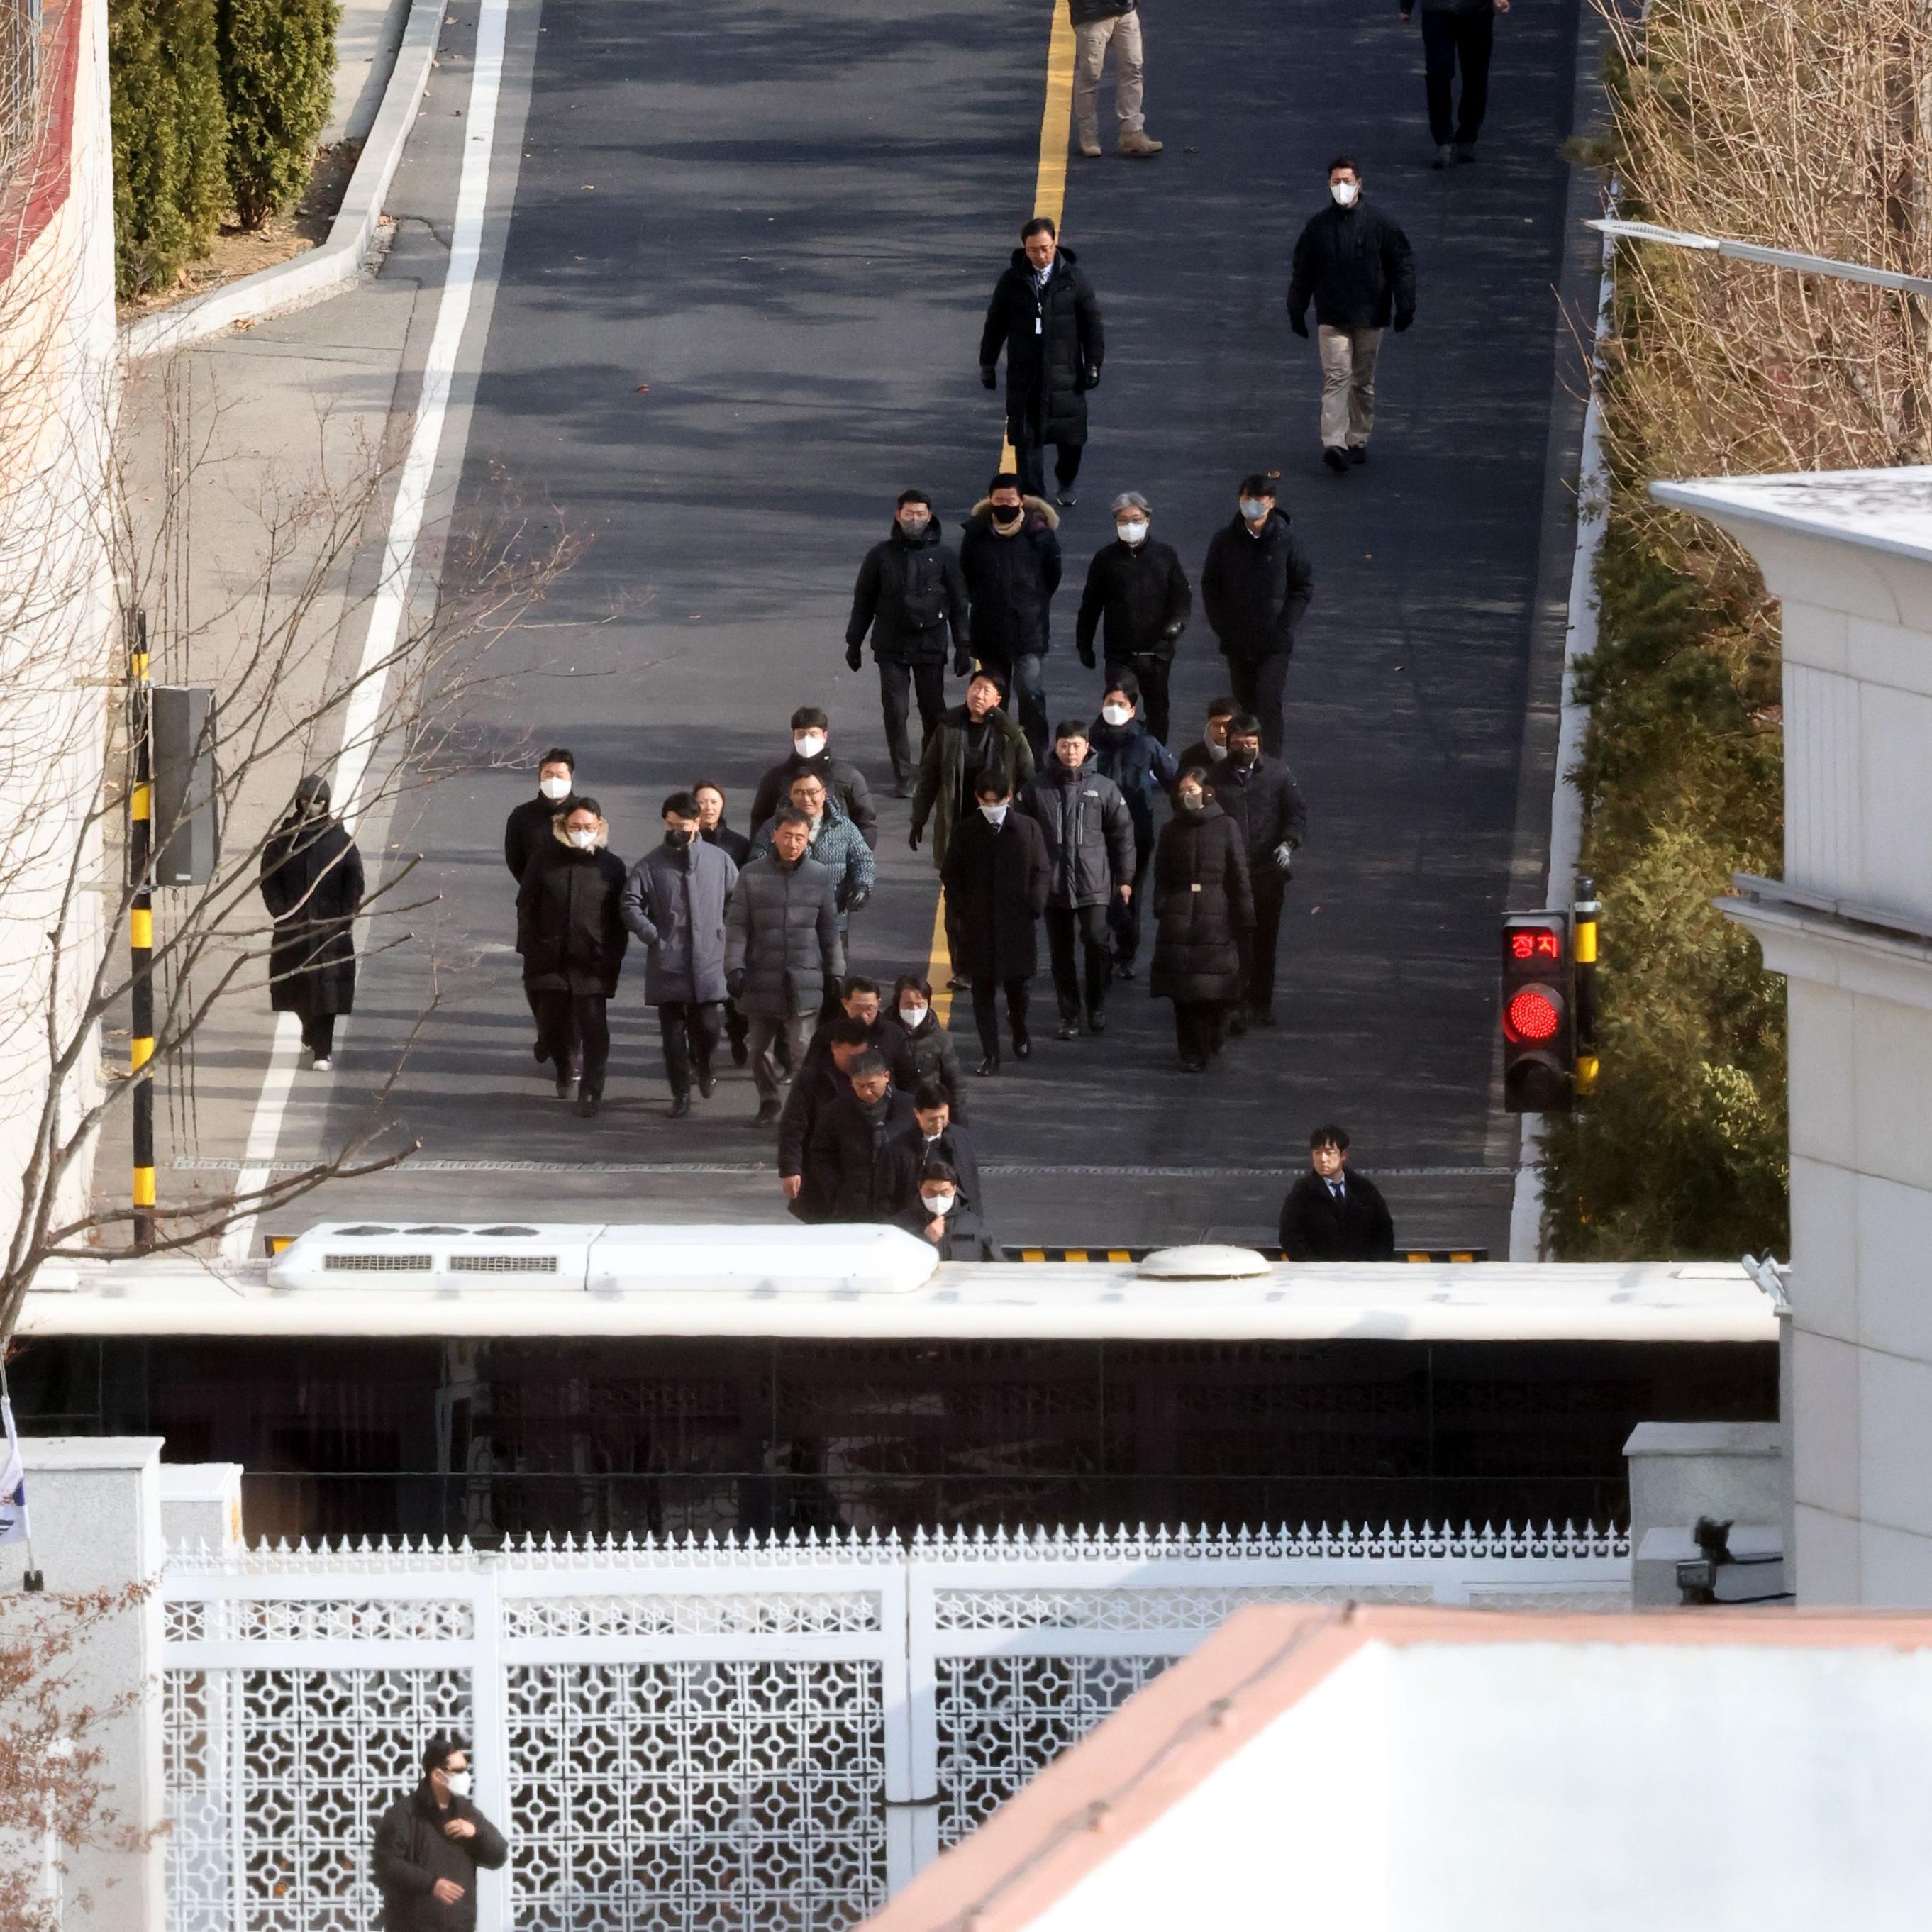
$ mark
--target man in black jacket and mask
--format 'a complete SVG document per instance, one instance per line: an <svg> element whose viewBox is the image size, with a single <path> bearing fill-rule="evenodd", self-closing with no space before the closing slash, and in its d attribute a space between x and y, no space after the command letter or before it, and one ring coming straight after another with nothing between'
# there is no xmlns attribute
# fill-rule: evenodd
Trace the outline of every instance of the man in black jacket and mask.
<svg viewBox="0 0 1932 1932"><path fill-rule="evenodd" d="M940 539L940 526L925 491L910 489L900 493L892 534L868 550L859 572L846 637L846 662L854 673L861 669L862 646L868 630L880 676L884 728L898 796L908 796L915 767L907 735L909 701L915 685L924 742L946 708L944 683L949 641L958 676L969 671L968 596L957 556Z"/></svg>
<svg viewBox="0 0 1932 1932"><path fill-rule="evenodd" d="M1287 305L1291 328L1306 339L1306 310L1314 302L1323 382L1320 423L1324 464L1340 476L1366 462L1374 416L1374 378L1383 330L1391 322L1398 334L1413 324L1417 301L1411 246L1400 227L1363 203L1360 172L1352 159L1338 156L1328 171L1330 204L1309 220L1295 246Z"/></svg>
<svg viewBox="0 0 1932 1932"><path fill-rule="evenodd" d="M1081 661L1090 670L1095 667L1094 641L1097 628L1105 653L1106 676L1111 686L1123 672L1132 673L1138 682L1148 729L1162 745L1167 744L1169 724L1168 683L1177 641L1192 615L1191 592L1185 571L1174 548L1150 536L1150 506L1144 495L1131 490L1114 499L1114 541L1096 550L1091 560L1076 621L1076 644Z"/></svg>
<svg viewBox="0 0 1932 1932"><path fill-rule="evenodd" d="M850 1090L831 1100L820 1113L812 1132L806 1157L809 1187L820 1219L834 1223L886 1223L895 1219L904 1206L912 1183L912 1155L907 1136L916 1125L911 1098L893 1089L885 1058L869 1050L860 1054L850 1068Z"/></svg>
<svg viewBox="0 0 1932 1932"><path fill-rule="evenodd" d="M1070 508L1088 433L1086 394L1098 385L1104 357L1104 338L1098 302L1072 250L1060 246L1054 221L1036 216L1021 230L1021 246L996 284L987 312L979 352L982 382L988 391L998 387L997 364L1003 346L1007 356L1006 425L1022 491L1045 496L1043 448L1054 445L1058 503Z"/></svg>
<svg viewBox="0 0 1932 1932"><path fill-rule="evenodd" d="M1236 516L1211 539L1200 579L1203 604L1228 665L1234 694L1241 708L1260 718L1262 748L1271 755L1279 755L1286 738L1282 706L1287 672L1299 624L1312 601L1312 569L1284 513L1276 508L1274 479L1258 472L1242 479Z"/></svg>
<svg viewBox="0 0 1932 1932"><path fill-rule="evenodd" d="M456 1738L440 1735L430 1740L423 1754L424 1776L413 1792L394 1802L377 1825L371 1874L384 1900L383 1924L389 1932L472 1932L478 1922L476 1875L478 1869L500 1870L508 1860L506 1840L470 1800L471 1775L466 1750Z"/></svg>
<svg viewBox="0 0 1932 1932"><path fill-rule="evenodd" d="M1293 1184L1282 1204L1279 1229L1280 1245L1291 1262L1384 1262L1394 1259L1395 1248L1391 1215L1380 1192L1367 1178L1347 1172L1348 1132L1337 1124L1317 1126L1310 1135L1311 1168Z"/></svg>
<svg viewBox="0 0 1932 1932"><path fill-rule="evenodd" d="M1263 754L1256 719L1244 712L1229 720L1227 736L1228 757L1214 772L1214 800L1234 822L1243 840L1250 872L1254 910L1254 925L1240 935L1244 1008L1237 1008L1228 1016L1228 1030L1238 1036L1250 1022L1264 1027L1274 1024L1273 1006L1280 926L1295 850L1304 839L1306 827L1306 806L1292 773L1285 761Z"/></svg>
<svg viewBox="0 0 1932 1932"><path fill-rule="evenodd" d="M1004 471L991 479L987 496L975 506L962 538L959 559L970 601L970 644L979 664L996 670L1006 682L1036 764L1045 758L1047 728L1042 662L1050 647L1050 605L1063 574L1057 512L1041 497L1023 494L1016 474Z"/></svg>

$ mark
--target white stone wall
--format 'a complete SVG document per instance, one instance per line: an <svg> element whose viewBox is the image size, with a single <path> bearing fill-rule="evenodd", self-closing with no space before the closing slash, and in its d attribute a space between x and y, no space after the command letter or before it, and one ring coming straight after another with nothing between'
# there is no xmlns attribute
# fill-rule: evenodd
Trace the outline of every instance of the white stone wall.
<svg viewBox="0 0 1932 1932"><path fill-rule="evenodd" d="M1786 849L1784 889L1728 908L1759 938L1768 968L1786 975L1790 992L1792 1243L1792 1425L1798 1594L1807 1604L1932 1606L1932 470L1658 485L1662 499L1712 518L1751 550L1784 608Z"/></svg>

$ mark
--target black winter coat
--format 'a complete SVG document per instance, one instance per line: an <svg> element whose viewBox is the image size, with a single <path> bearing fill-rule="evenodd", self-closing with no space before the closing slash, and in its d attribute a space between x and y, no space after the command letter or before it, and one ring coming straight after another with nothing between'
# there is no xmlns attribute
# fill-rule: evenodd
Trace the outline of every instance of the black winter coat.
<svg viewBox="0 0 1932 1932"><path fill-rule="evenodd" d="M802 1066L794 1078L780 1117L777 1148L777 1168L781 1177L800 1176L803 1183L800 1194L788 1204L788 1210L795 1218L810 1222L820 1219L812 1174L807 1157L810 1142L822 1112L836 1100L851 1093L850 1082L828 1055L817 1063Z"/></svg>
<svg viewBox="0 0 1932 1932"><path fill-rule="evenodd" d="M980 661L1006 673L1019 656L1047 653L1050 647L1050 602L1061 580L1062 558L1057 532L1058 512L1041 499L1028 494L1022 499L1025 514L1018 532L1003 536L992 527L988 499L976 505L961 540L960 560L970 602L970 636L972 650Z"/></svg>
<svg viewBox="0 0 1932 1932"><path fill-rule="evenodd" d="M1132 820L1138 847L1150 848L1154 835L1153 804L1176 782L1179 770L1173 756L1137 716L1124 725L1115 726L1096 718L1088 729L1095 767L1120 789Z"/></svg>
<svg viewBox="0 0 1932 1932"><path fill-rule="evenodd" d="M1305 839L1306 825L1306 806L1292 771L1285 761L1262 754L1254 766L1244 770L1230 758L1216 766L1210 779L1214 801L1236 824L1252 867L1272 862L1268 856L1281 842L1298 847Z"/></svg>
<svg viewBox="0 0 1932 1932"><path fill-rule="evenodd" d="M913 1076L911 1082L901 1084L896 1070L893 1078L909 1093L916 1094L919 1085L935 1080L946 1090L952 1120L963 1126L968 1119L968 1106L956 1045L948 1028L931 1015L915 1034L908 1030L893 1010L883 1016L883 1022L910 1056Z"/></svg>
<svg viewBox="0 0 1932 1932"><path fill-rule="evenodd" d="M1300 322L1312 298L1318 325L1347 329L1386 327L1392 320L1405 328L1414 318L1416 298L1413 260L1409 243L1400 227L1360 200L1348 209L1331 202L1308 221L1295 246L1286 308L1292 320Z"/></svg>
<svg viewBox="0 0 1932 1932"><path fill-rule="evenodd" d="M882 1012L868 1030L868 1045L886 1059L895 1088L909 1094L914 1091L918 1075L904 1029ZM838 1019L844 1017L842 1011L834 1018L822 1021L812 1034L802 1064L808 1067L830 1064L832 1032Z"/></svg>
<svg viewBox="0 0 1932 1932"><path fill-rule="evenodd" d="M518 898L518 950L522 956L524 984L532 991L614 997L628 935L620 913L627 873L622 860L605 849L582 852L568 844L559 826L554 826L551 846L534 854L523 877Z"/></svg>
<svg viewBox="0 0 1932 1932"><path fill-rule="evenodd" d="M994 981L1030 978L1037 970L1037 926L1051 886L1052 868L1045 836L1034 818L1011 808L998 828L976 810L959 822L953 831L940 873L956 966L974 979Z"/></svg>
<svg viewBox="0 0 1932 1932"><path fill-rule="evenodd" d="M1200 581L1205 613L1225 656L1246 661L1292 652L1295 631L1312 598L1312 569L1284 513L1276 509L1257 536L1238 512L1210 541Z"/></svg>
<svg viewBox="0 0 1932 1932"><path fill-rule="evenodd" d="M1084 445L1088 436L1086 392L1097 380L1104 360L1104 336L1098 303L1071 250L1062 246L1044 290L1036 290L1032 268L1022 249L1013 250L1011 265L997 282L987 312L978 355L982 371L994 368L1003 346L1007 353L1006 412L1008 436L1014 441L1066 446Z"/></svg>
<svg viewBox="0 0 1932 1932"><path fill-rule="evenodd" d="M700 832L704 842L723 851L741 870L749 857L751 841L748 836L734 830L722 820L716 826Z"/></svg>
<svg viewBox="0 0 1932 1932"><path fill-rule="evenodd" d="M1243 982L1238 935L1253 926L1253 904L1248 866L1234 824L1211 801L1199 812L1178 812L1160 835L1152 868L1155 942L1149 980L1150 994L1186 1003L1228 1002L1239 998Z"/></svg>
<svg viewBox="0 0 1932 1932"><path fill-rule="evenodd" d="M896 520L890 536L868 551L858 574L845 638L848 650L857 650L870 630L875 661L908 664L944 662L950 640L955 656L963 658L968 644L968 609L966 590L957 556L941 540L940 520L934 515L918 539L909 539Z"/></svg>
<svg viewBox="0 0 1932 1932"><path fill-rule="evenodd" d="M884 1223L891 1222L904 1207L910 1190L911 1157L904 1138L908 1127L917 1131L912 1102L908 1095L888 1090L878 1120L872 1120L855 1094L844 1093L823 1107L807 1145L806 1168L817 1215L824 1221L840 1223Z"/></svg>
<svg viewBox="0 0 1932 1932"><path fill-rule="evenodd" d="M1192 595L1185 571L1174 547L1150 538L1132 547L1118 538L1096 550L1090 562L1076 622L1076 645L1083 663L1093 666L1096 632L1099 631L1107 665L1119 665L1140 656L1173 660L1177 639L1186 627L1192 613Z"/></svg>
<svg viewBox="0 0 1932 1932"><path fill-rule="evenodd" d="M1344 1169L1344 1200L1334 1202L1323 1178L1311 1169L1294 1181L1284 1201L1279 1227L1280 1245L1292 1262L1371 1262L1393 1260L1395 1250L1392 1218L1380 1190L1365 1177Z"/></svg>
<svg viewBox="0 0 1932 1932"><path fill-rule="evenodd" d="M1051 758L1017 800L1020 809L1037 822L1046 836L1052 872L1048 904L1060 908L1108 904L1120 883L1132 885L1136 873L1135 835L1131 814L1118 787L1100 773L1091 754L1077 772L1070 771L1056 755Z"/></svg>
<svg viewBox="0 0 1932 1932"><path fill-rule="evenodd" d="M374 1839L370 1874L385 1901L381 1924L386 1932L472 1932L477 1922L476 1870L500 1869L507 1862L508 1846L503 1836L470 1801L452 1796L447 1811L438 1807L426 1779L414 1792L395 1801L380 1820ZM447 1905L434 1897L434 1884L444 1878L462 1887L462 1897ZM464 1820L475 1826L474 1837L452 1840L442 1828L450 1819Z"/></svg>
<svg viewBox="0 0 1932 1932"><path fill-rule="evenodd" d="M828 797L840 806L872 849L877 849L878 835L877 813L867 780L858 767L835 758L828 748L808 760L794 752L761 776L754 798L749 823L756 829L767 824L781 806L789 802L789 787L797 777L808 772L818 777L826 789Z"/></svg>
<svg viewBox="0 0 1932 1932"><path fill-rule="evenodd" d="M553 801L539 794L524 801L511 812L506 821L504 847L506 864L513 877L520 882L530 859L549 838L551 825L559 813L567 814L578 802L574 792L560 801Z"/></svg>
<svg viewBox="0 0 1932 1932"><path fill-rule="evenodd" d="M264 846L260 890L275 924L270 958L272 1010L310 1016L352 1012L356 974L352 924L364 894L364 876L358 848L338 821L332 818L284 819Z"/></svg>

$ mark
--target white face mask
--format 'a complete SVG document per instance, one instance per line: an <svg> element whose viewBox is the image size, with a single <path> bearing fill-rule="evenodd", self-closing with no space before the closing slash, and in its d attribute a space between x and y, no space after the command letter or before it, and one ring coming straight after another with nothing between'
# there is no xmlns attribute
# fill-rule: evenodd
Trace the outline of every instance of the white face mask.
<svg viewBox="0 0 1932 1932"><path fill-rule="evenodd" d="M991 805L982 803L978 808L988 823L996 827L1003 824L1009 808L1006 803L994 804Z"/></svg>
<svg viewBox="0 0 1932 1932"><path fill-rule="evenodd" d="M472 1791L472 1774L466 1769L462 1772L444 1773L446 1784L452 1796L467 1799Z"/></svg>
<svg viewBox="0 0 1932 1932"><path fill-rule="evenodd" d="M794 751L802 758L810 759L816 757L824 750L827 741L824 734L815 731L808 731L794 736Z"/></svg>
<svg viewBox="0 0 1932 1932"><path fill-rule="evenodd" d="M1149 526L1144 520L1117 523L1117 532L1120 540L1131 545L1137 545L1146 538Z"/></svg>
<svg viewBox="0 0 1932 1932"><path fill-rule="evenodd" d="M539 779L539 789L542 796L553 801L560 801L571 794L574 781L568 776L560 777L548 777Z"/></svg>
<svg viewBox="0 0 1932 1932"><path fill-rule="evenodd" d="M1338 206L1346 208L1353 206L1360 192L1358 184L1352 182L1331 183L1330 190L1332 198Z"/></svg>
<svg viewBox="0 0 1932 1932"><path fill-rule="evenodd" d="M595 849L598 835L594 830L581 829L572 830L568 835L572 844L580 850L589 851Z"/></svg>
<svg viewBox="0 0 1932 1932"><path fill-rule="evenodd" d="M1240 499L1239 508L1244 519L1252 522L1264 518L1271 508L1272 506L1264 500Z"/></svg>
<svg viewBox="0 0 1932 1932"><path fill-rule="evenodd" d="M916 1030L925 1023L929 1010L926 1006L915 1004L902 1004L899 1009L900 1016L904 1024L910 1030Z"/></svg>
<svg viewBox="0 0 1932 1932"><path fill-rule="evenodd" d="M925 1195L922 1198L925 1208L930 1217L940 1218L951 1212L956 1204L956 1196L952 1192Z"/></svg>
<svg viewBox="0 0 1932 1932"><path fill-rule="evenodd" d="M1113 726L1122 726L1131 720L1133 714L1131 708L1116 704L1102 706L1101 715L1105 722Z"/></svg>

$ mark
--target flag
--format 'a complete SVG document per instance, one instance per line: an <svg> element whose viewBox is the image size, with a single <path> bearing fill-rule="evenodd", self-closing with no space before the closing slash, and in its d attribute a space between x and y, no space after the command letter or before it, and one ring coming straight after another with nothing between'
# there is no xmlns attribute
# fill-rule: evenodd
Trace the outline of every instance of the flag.
<svg viewBox="0 0 1932 1932"><path fill-rule="evenodd" d="M9 1400L0 1396L0 1424L4 1424L4 1448L0 1456L0 1545L26 1540L30 1534L23 1468L14 1415Z"/></svg>

